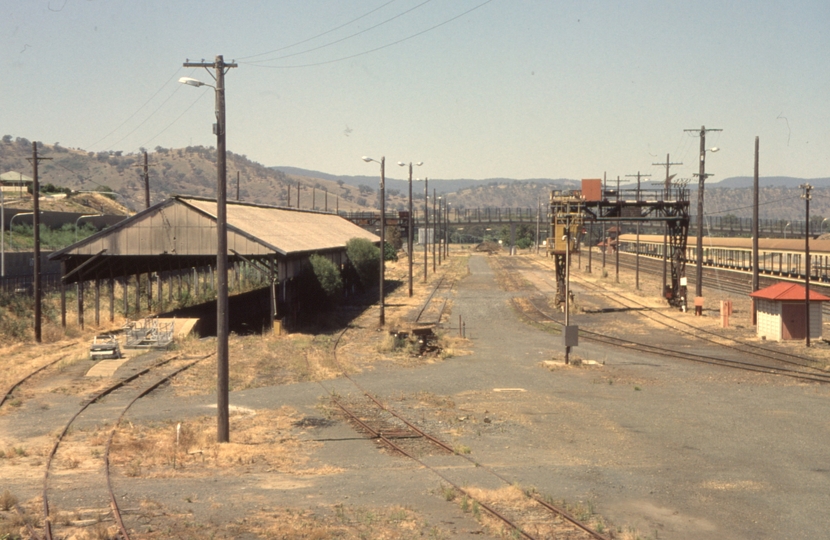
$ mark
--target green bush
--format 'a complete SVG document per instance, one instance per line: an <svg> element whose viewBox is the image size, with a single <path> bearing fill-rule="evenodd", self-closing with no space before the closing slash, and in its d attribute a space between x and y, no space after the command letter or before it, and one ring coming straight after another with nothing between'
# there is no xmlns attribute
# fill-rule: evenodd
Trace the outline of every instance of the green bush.
<svg viewBox="0 0 830 540"><path fill-rule="evenodd" d="M397 250L393 245L388 242L384 242L384 261L398 261Z"/></svg>
<svg viewBox="0 0 830 540"><path fill-rule="evenodd" d="M358 276L362 285L366 287L378 282L380 270L380 249L367 239L357 238L353 238L348 241L346 247L347 256Z"/></svg>
<svg viewBox="0 0 830 540"><path fill-rule="evenodd" d="M342 292L343 282L338 267L329 259L320 255L314 254L309 259L315 276L319 284L326 296L330 298L338 296Z"/></svg>

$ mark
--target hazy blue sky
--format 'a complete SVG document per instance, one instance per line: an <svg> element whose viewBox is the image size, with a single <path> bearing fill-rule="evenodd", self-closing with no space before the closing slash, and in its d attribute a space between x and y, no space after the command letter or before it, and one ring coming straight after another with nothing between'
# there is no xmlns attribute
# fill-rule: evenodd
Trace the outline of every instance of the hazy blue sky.
<svg viewBox="0 0 830 540"><path fill-rule="evenodd" d="M390 165L398 161L425 161L416 174L433 178L546 177L614 177L643 171L661 179L665 169L650 165L671 155L681 178L697 172L699 139L682 130L704 126L724 129L707 137L707 145L722 148L706 160L714 180L753 173L754 136L761 137L761 175L830 177L830 3L826 1L766 1L342 0L246 1L186 0L0 0L0 132L92 151L213 145L213 89L182 86L176 79L186 75L212 82L205 70L182 68L185 59L212 61L217 53L240 64L226 76L228 148L266 165L288 165L347 175L377 174L377 166L360 161L361 155L387 156L390 176L404 178L404 170Z"/></svg>

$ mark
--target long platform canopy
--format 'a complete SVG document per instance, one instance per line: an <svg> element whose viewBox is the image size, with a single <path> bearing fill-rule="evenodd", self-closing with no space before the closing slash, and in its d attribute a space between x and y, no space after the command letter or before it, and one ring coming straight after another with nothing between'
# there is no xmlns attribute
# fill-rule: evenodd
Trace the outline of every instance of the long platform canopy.
<svg viewBox="0 0 830 540"><path fill-rule="evenodd" d="M202 198L174 196L91 236L50 255L50 259L62 261L65 265L64 279L66 283L215 265L217 251L216 200ZM311 254L343 250L351 238L362 238L377 243L380 238L335 214L230 201L226 205L229 260L265 260L273 257L281 263L306 257Z"/></svg>

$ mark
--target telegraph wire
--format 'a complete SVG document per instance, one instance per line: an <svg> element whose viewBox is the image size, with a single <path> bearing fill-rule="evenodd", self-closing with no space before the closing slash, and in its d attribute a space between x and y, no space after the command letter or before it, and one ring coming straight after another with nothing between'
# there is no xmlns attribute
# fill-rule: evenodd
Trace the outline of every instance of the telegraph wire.
<svg viewBox="0 0 830 540"><path fill-rule="evenodd" d="M358 17L324 32L297 42L272 50L248 56L241 57L237 60L244 60L278 52L303 44L328 34L345 27L383 8L398 0L389 0L378 7Z"/></svg>
<svg viewBox="0 0 830 540"><path fill-rule="evenodd" d="M162 86L143 104L131 115L119 125L111 131L93 143L87 146L86 148L90 149L94 147L99 143L114 133L128 122L134 117L158 95L170 82L172 80L178 75L182 68L178 66L176 70L168 80L164 82Z"/></svg>
<svg viewBox="0 0 830 540"><path fill-rule="evenodd" d="M433 0L425 0L417 5L394 16L381 22L352 34L336 40L310 49L273 58L258 60L255 62L249 62L246 64L255 65L258 63L275 61L304 54L325 48L347 40L375 29L405 15L419 8L432 1Z"/></svg>
<svg viewBox="0 0 830 540"><path fill-rule="evenodd" d="M485 0L484 2L457 15L440 23L404 38L375 48L358 53L330 60L313 63L284 66L272 66L260 65L256 63L245 63L254 67L277 69L288 69L321 66L355 58L375 52L404 42L424 34L449 23L474 11L492 2L494 0Z"/></svg>
<svg viewBox="0 0 830 540"><path fill-rule="evenodd" d="M177 86L173 92L149 115L145 119L129 132L106 148L104 150L108 150L112 148L117 144L127 138L142 126L148 121L181 89L181 86Z"/></svg>
<svg viewBox="0 0 830 540"><path fill-rule="evenodd" d="M178 116L174 120L158 133L139 146L145 147L146 146L172 126L199 101L209 92L205 91L200 95Z"/></svg>

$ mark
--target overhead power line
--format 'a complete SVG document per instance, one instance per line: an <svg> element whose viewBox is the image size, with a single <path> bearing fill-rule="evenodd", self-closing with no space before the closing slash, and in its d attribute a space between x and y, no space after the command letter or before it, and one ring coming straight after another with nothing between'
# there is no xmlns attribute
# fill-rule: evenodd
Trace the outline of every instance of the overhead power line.
<svg viewBox="0 0 830 540"><path fill-rule="evenodd" d="M154 99L161 91L165 87L178 75L182 68L181 67L177 67L176 71L172 74L170 78L161 85L155 93L133 113L120 124L111 131L93 143L84 147L87 149L91 149L114 133L126 124ZM158 109L149 115L152 116ZM114 143L120 142L120 140Z"/></svg>
<svg viewBox="0 0 830 540"><path fill-rule="evenodd" d="M267 59L259 60L255 62L248 62L248 64L255 65L258 63L269 62L297 56L315 51L337 44L375 29L403 16L419 8L432 1L433 0L425 0L419 4L388 19L352 34L336 40L307 50Z"/></svg>
<svg viewBox="0 0 830 540"><path fill-rule="evenodd" d="M369 11L360 16L340 25L319 34L279 48L264 52L238 58L240 60L245 60L289 49L302 44L309 42L352 24L379 10L396 1L397 0L390 0L376 8Z"/></svg>
<svg viewBox="0 0 830 540"><path fill-rule="evenodd" d="M372 53L404 42L436 29L460 18L492 2L494 0L485 0L485 1L461 13L442 22L406 37L384 45L358 53L330 60L313 63L283 66L275 66L263 65L256 63L244 63L254 67L278 69L286 69L312 67L334 63L351 59Z"/></svg>

